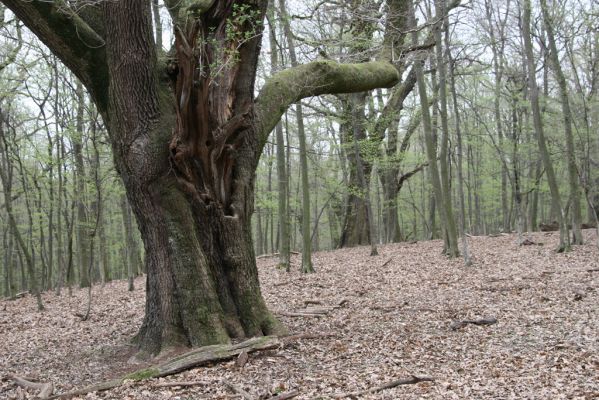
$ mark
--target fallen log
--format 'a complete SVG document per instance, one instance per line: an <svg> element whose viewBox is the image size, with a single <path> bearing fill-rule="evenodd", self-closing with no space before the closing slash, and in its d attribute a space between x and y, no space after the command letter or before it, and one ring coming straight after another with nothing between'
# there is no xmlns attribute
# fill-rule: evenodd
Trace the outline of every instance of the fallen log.
<svg viewBox="0 0 599 400"><path fill-rule="evenodd" d="M412 377L397 380L378 386L365 390L346 393L335 395L332 397L338 399L348 397L357 397L378 392L384 390L396 387L402 385L416 384L422 382L430 381L434 381L434 378L430 377L420 377L413 375Z"/></svg>
<svg viewBox="0 0 599 400"><path fill-rule="evenodd" d="M253 338L240 343L231 345L215 345L207 346L192 350L160 364L135 371L119 378L99 383L80 389L48 397L47 400L67 398L84 395L92 392L109 390L120 386L126 381L141 381L146 379L162 377L168 376L213 362L218 362L228 360L233 358L244 352L250 353L258 351L271 350L280 347L282 344L278 338L273 336L267 336L263 337Z"/></svg>

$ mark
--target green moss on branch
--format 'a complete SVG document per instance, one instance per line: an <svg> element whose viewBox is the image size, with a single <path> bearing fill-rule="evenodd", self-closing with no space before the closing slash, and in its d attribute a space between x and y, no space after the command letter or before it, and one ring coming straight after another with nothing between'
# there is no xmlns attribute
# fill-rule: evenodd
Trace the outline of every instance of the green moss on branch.
<svg viewBox="0 0 599 400"><path fill-rule="evenodd" d="M282 115L290 105L304 98L325 94L350 93L361 92L379 88L388 88L394 86L399 80L398 72L394 66L386 62L372 62L356 64L342 64L327 60L320 60L285 70L276 74L267 81L256 100L257 129L262 146L266 141L268 135L276 125Z"/></svg>

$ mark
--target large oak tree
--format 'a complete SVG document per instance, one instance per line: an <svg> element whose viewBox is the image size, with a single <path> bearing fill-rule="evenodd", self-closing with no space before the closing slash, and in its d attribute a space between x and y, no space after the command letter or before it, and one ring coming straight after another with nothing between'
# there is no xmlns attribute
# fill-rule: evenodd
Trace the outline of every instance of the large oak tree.
<svg viewBox="0 0 599 400"><path fill-rule="evenodd" d="M253 210L254 174L265 140L289 105L305 97L328 93L362 92L377 87L390 87L398 81L398 73L390 63L382 62L344 65L329 61L317 61L279 72L265 83L258 96L254 98L254 86L267 0L165 0L176 35L173 48L166 52L157 46L152 30L151 0L64 1L2 0L74 73L87 89L103 118L109 134L117 167L123 181L145 245L147 276L146 314L137 338L141 350L154 354L171 345L201 345L227 342L232 338L278 333L284 329L268 310L260 292L250 232L250 218Z"/></svg>

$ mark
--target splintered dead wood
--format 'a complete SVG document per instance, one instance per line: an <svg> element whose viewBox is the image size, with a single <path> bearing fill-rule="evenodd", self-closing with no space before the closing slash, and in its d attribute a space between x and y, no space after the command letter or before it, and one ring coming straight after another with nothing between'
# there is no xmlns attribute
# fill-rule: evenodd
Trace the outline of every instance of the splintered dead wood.
<svg viewBox="0 0 599 400"><path fill-rule="evenodd" d="M86 394L91 392L109 390L117 387L121 385L127 380L140 381L146 379L162 377L174 374L213 362L219 362L233 358L244 352L250 353L260 351L276 349L283 344L277 337L269 336L253 338L237 344L229 345L214 345L202 347L188 352L155 366L142 369L128 374L120 378L96 384L77 390L53 396L47 399L67 398Z"/></svg>
<svg viewBox="0 0 599 400"><path fill-rule="evenodd" d="M361 396L378 392L384 390L393 388L398 386L405 385L416 384L422 382L431 382L435 379L431 377L419 377L414 375L408 378L401 379L371 388L365 390L346 393L339 394L332 397L338 399L349 397L355 398Z"/></svg>

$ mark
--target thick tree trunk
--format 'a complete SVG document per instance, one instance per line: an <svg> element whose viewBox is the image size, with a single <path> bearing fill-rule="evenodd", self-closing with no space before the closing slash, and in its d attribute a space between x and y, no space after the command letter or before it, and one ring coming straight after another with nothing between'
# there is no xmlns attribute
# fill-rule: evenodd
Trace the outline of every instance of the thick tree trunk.
<svg viewBox="0 0 599 400"><path fill-rule="evenodd" d="M180 189L179 184L174 177L167 177L149 185L148 189L137 191L132 202L144 237L148 275L146 308L155 311L147 314L138 337L142 348L154 352L171 343L187 342L194 346L207 344L228 342L230 336L236 338L274 333L281 327L267 309L261 296L248 223L249 215L241 213L235 216L229 216L215 205L195 201ZM249 191L247 201L251 202L251 191Z"/></svg>
<svg viewBox="0 0 599 400"><path fill-rule="evenodd" d="M362 185L357 168L359 155L355 152L360 150L360 146L354 146L354 140L363 141L366 137L366 131L360 128L355 136L352 123L352 110L348 100L344 107L347 117L347 122L341 125L341 144L344 148L349 167L348 182L349 193L346 198L344 207L345 209L341 234L339 242L339 248L359 246L369 244L370 230L370 224L368 218L368 211L366 205L365 198L363 194L367 189ZM362 170L365 180L364 185L370 185L371 164L361 158Z"/></svg>
<svg viewBox="0 0 599 400"><path fill-rule="evenodd" d="M240 49L238 57L246 60L246 64L238 64L217 53L218 43L225 44L224 32L210 30L210 20L192 22L176 29L177 68L165 82L155 75L154 57L146 53L153 50L149 7L140 5L139 14L133 19L125 17L127 4L106 3L107 32L115 49L108 49L109 64L112 68L111 93L107 116L109 131L118 140L114 155L145 245L147 277L146 315L136 339L143 350L153 354L168 346L184 343L194 346L227 342L231 339L280 332L283 328L267 309L260 291L250 229L250 220L253 209L254 172L260 149L253 126L252 99L257 44ZM203 58L215 60L202 66L190 50L197 47ZM212 35L213 41L197 43L200 31L206 36ZM223 5L213 12L231 13L231 5ZM121 33L130 31L137 36L134 41Z"/></svg>
<svg viewBox="0 0 599 400"><path fill-rule="evenodd" d="M102 2L94 18L89 18L67 4L41 1L1 0L73 70L90 92L107 126L117 168L122 179L145 246L147 273L146 315L136 339L142 350L154 354L171 345L201 345L227 342L232 338L283 332L283 328L267 309L260 291L250 231L253 208L254 176L261 151L271 131L287 108L303 98L328 93L364 92L379 87L391 87L398 82L398 74L394 67L384 62L342 65L331 61L318 61L280 72L267 81L255 100L254 87L263 22L267 1L164 1L174 23L175 44L168 58L158 56L153 36L151 3L132 0Z"/></svg>

